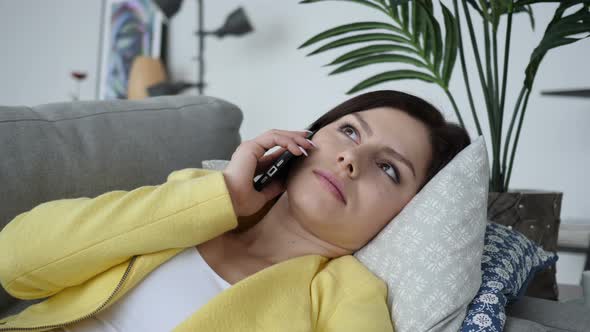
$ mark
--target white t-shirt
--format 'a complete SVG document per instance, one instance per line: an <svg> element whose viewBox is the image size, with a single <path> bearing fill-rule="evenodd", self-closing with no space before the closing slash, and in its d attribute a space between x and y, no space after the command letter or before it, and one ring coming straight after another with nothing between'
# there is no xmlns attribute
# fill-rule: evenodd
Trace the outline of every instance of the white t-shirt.
<svg viewBox="0 0 590 332"><path fill-rule="evenodd" d="M194 246L186 249L161 265L114 304L94 316L77 323L72 324L63 328L65 332L91 332L170 331L180 324L216 295L231 285L220 277L206 262Z"/></svg>

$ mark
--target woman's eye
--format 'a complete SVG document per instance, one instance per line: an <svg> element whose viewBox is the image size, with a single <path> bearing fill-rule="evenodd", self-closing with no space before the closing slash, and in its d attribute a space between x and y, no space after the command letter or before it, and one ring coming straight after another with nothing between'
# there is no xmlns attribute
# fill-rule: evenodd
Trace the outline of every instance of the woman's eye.
<svg viewBox="0 0 590 332"><path fill-rule="evenodd" d="M387 167L386 173L390 174L391 174L390 176L395 183L399 184L399 178L397 170L391 165L387 163L382 163L381 166L387 166ZM389 173L387 171L388 170L392 171Z"/></svg>
<svg viewBox="0 0 590 332"><path fill-rule="evenodd" d="M356 134L356 128L353 126L349 124L345 124L340 127L340 130L346 134L347 136L351 136L348 134Z"/></svg>
<svg viewBox="0 0 590 332"><path fill-rule="evenodd" d="M399 184L399 173L395 167L388 163L380 163L377 165L382 166L388 166L387 170L384 172L397 184ZM346 123L342 125L341 125L339 129L346 135L350 137L350 135L354 134L357 135L357 131L355 127L350 124ZM386 172L389 171L391 172Z"/></svg>

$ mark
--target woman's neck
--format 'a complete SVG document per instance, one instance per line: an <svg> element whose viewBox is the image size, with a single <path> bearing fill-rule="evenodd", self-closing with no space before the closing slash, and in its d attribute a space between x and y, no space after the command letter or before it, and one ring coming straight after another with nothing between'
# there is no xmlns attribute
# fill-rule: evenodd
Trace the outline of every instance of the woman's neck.
<svg viewBox="0 0 590 332"><path fill-rule="evenodd" d="M255 225L243 232L239 233L227 233L228 238L243 248L244 252L250 256L266 261L270 265L276 264L289 259L307 255L318 255L330 258L335 258L345 255L352 254L349 250L338 247L327 242L319 238L310 231L304 228L302 223L296 218L289 207L288 198L287 193L284 193L277 201L265 216Z"/></svg>

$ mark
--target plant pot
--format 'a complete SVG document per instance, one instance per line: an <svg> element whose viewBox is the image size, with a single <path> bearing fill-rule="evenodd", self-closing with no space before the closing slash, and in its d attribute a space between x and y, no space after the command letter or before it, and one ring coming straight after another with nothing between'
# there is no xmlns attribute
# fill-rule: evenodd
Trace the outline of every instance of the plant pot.
<svg viewBox="0 0 590 332"><path fill-rule="evenodd" d="M532 190L515 190L503 193L490 192L488 196L488 220L503 225L510 226L541 246L544 250L555 253L557 248L557 241L560 222L560 215L563 193ZM554 264L549 268L538 272L529 284L525 295L528 296L552 300L558 300L558 291L556 279L556 269Z"/></svg>

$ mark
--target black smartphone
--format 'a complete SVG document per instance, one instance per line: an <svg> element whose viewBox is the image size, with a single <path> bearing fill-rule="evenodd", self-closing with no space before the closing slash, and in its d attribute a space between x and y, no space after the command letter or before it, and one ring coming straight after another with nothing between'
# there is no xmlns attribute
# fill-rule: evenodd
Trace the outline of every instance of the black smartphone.
<svg viewBox="0 0 590 332"><path fill-rule="evenodd" d="M272 180L281 176L287 173L294 160L302 156L296 156L292 154L288 149L282 154L281 154L265 172L255 176L254 181L254 186L255 190L259 192L263 190L263 188L270 184ZM315 133L314 131L306 136L307 139L311 139Z"/></svg>

